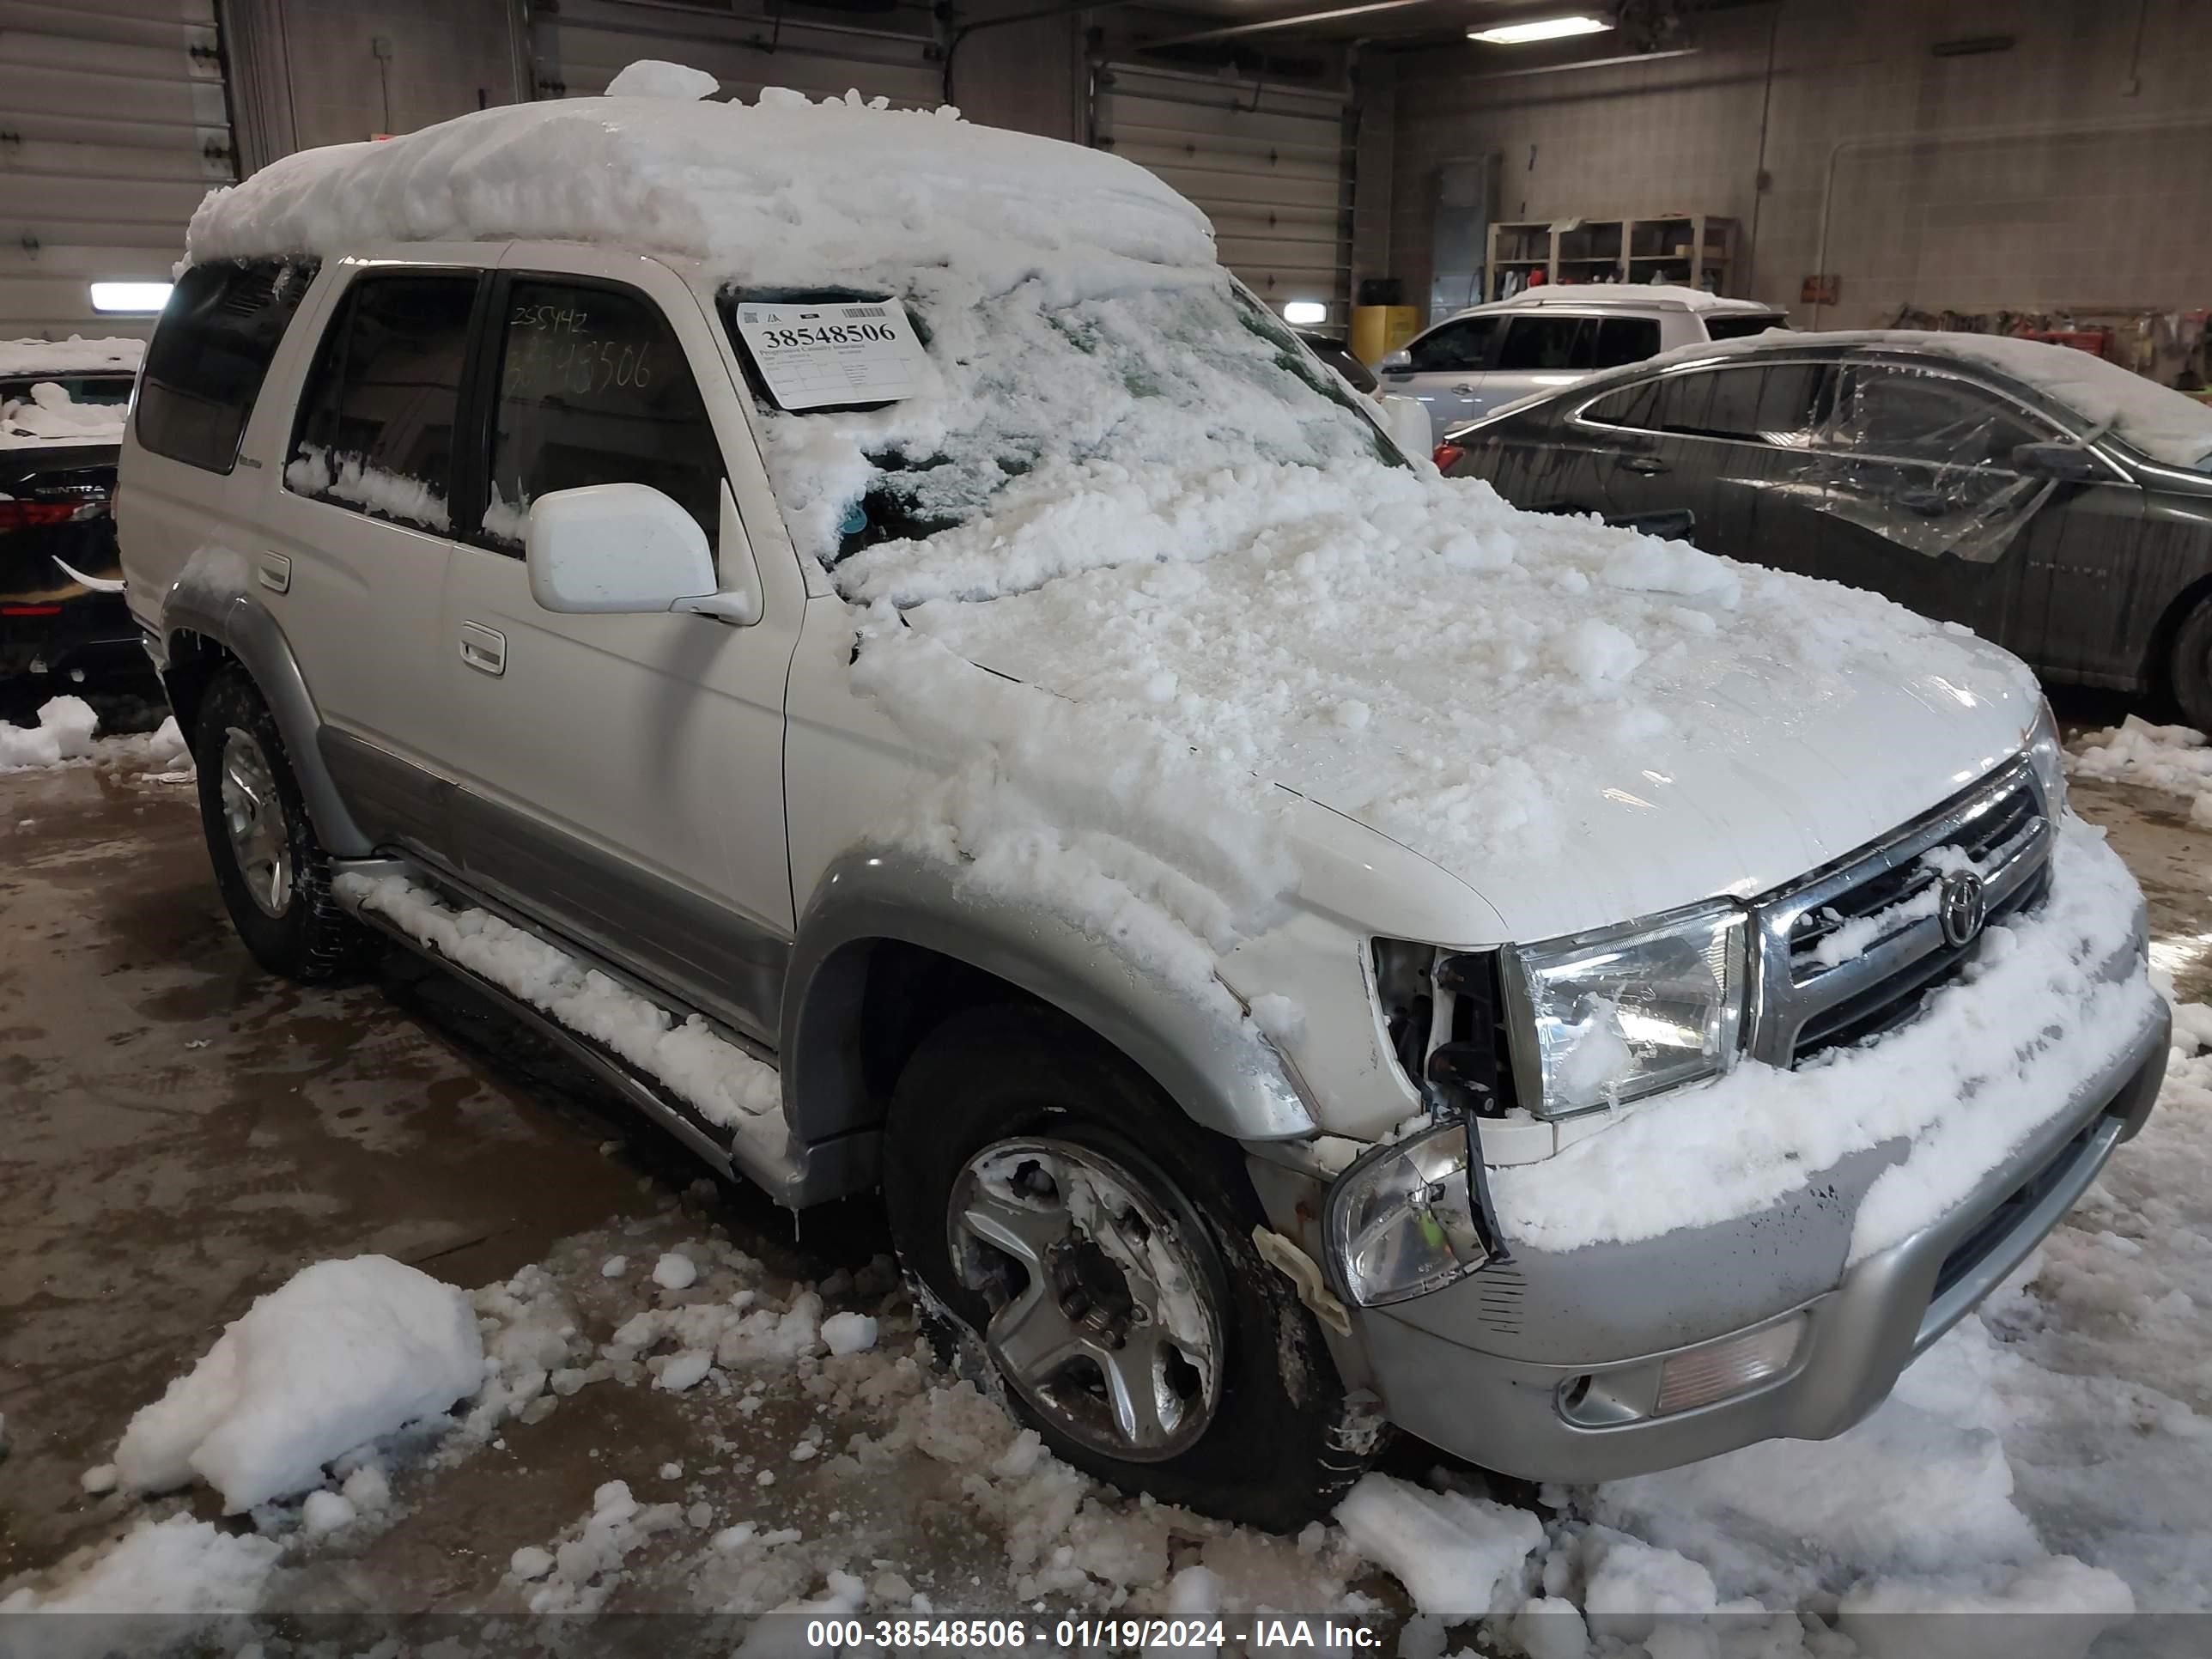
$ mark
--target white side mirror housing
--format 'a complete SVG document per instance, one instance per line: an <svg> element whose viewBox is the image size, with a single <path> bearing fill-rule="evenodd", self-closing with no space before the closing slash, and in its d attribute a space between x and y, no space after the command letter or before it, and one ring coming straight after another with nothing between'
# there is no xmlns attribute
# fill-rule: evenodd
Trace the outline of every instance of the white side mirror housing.
<svg viewBox="0 0 2212 1659"><path fill-rule="evenodd" d="M1376 396L1379 421L1397 447L1408 459L1418 461L1430 459L1434 446L1431 424L1426 407L1415 398L1398 394L1382 393Z"/></svg>
<svg viewBox="0 0 2212 1659"><path fill-rule="evenodd" d="M1375 367L1380 371L1404 370L1411 368L1410 349L1401 346L1386 354Z"/></svg>
<svg viewBox="0 0 2212 1659"><path fill-rule="evenodd" d="M718 583L707 535L690 514L663 492L642 484L619 482L549 492L531 505L526 538L526 565L532 597L544 609L563 613L665 613L691 601L716 598Z"/></svg>

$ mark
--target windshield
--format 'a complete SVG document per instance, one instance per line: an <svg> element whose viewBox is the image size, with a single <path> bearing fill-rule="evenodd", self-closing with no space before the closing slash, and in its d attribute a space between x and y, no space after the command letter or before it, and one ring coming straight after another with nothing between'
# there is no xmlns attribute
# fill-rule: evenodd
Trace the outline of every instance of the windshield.
<svg viewBox="0 0 2212 1659"><path fill-rule="evenodd" d="M1036 277L1000 294L955 295L920 279L904 298L908 316L935 370L934 383L900 403L792 414L775 406L734 320L738 301L809 302L885 297L861 288L725 293L722 311L763 416L768 464L797 538L834 571L863 549L896 549L987 514L1009 483L1048 467L1132 470L1257 465L1323 467L1353 456L1402 464L1362 404L1265 307L1218 271L1188 276L1133 292L1065 298Z"/></svg>

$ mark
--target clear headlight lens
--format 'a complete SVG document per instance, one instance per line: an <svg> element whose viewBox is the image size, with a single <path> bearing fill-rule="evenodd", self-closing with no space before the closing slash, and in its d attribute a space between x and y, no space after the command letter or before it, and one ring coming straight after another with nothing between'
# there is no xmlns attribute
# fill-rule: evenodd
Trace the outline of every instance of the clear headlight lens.
<svg viewBox="0 0 2212 1659"><path fill-rule="evenodd" d="M1456 1121L1369 1152L1338 1178L1331 1190L1325 1225L1328 1242L1347 1291L1360 1306L1400 1302L1438 1289L1481 1267L1489 1256L1476 1221L1469 1182L1470 1137L1466 1123Z"/></svg>
<svg viewBox="0 0 2212 1659"><path fill-rule="evenodd" d="M1721 1073L1734 1063L1740 1044L1747 979L1747 917L1741 907L1723 900L1624 927L1510 950L1506 956L1509 998L1521 1005L1516 1023L1516 1066L1522 1103L1547 1118L1600 1109Z"/></svg>
<svg viewBox="0 0 2212 1659"><path fill-rule="evenodd" d="M2055 714L2046 698L2041 704L2026 751L2039 782L2050 817L2055 823L2066 807L2068 789L2062 738Z"/></svg>

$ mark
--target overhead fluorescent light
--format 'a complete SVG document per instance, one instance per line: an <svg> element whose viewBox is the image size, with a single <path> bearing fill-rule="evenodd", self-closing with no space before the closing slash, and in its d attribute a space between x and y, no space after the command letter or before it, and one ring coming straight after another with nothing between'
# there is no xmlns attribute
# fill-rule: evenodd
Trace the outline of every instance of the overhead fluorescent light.
<svg viewBox="0 0 2212 1659"><path fill-rule="evenodd" d="M106 281L89 284L91 305L95 312L104 314L156 314L165 307L173 284L165 282Z"/></svg>
<svg viewBox="0 0 2212 1659"><path fill-rule="evenodd" d="M1608 21L1586 15L1570 15L1467 31L1469 40L1487 44L1525 44L1583 35L1607 31L1613 26Z"/></svg>
<svg viewBox="0 0 2212 1659"><path fill-rule="evenodd" d="M1286 301L1282 307L1282 313L1285 321L1294 325L1310 325L1321 324L1327 320L1328 308L1322 302L1302 300Z"/></svg>

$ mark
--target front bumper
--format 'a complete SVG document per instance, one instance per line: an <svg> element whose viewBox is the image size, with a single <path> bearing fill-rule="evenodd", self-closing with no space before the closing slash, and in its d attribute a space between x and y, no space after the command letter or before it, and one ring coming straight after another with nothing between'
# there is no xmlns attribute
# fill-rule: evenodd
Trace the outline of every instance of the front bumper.
<svg viewBox="0 0 2212 1659"><path fill-rule="evenodd" d="M1529 1480L1593 1482L1674 1467L1771 1437L1826 1438L1852 1426L1883 1400L1905 1367L2016 1267L2087 1189L2117 1146L2142 1127L2163 1082L2172 1018L2163 1002L2101 1073L1948 1216L1835 1277L1809 1260L1791 1232L1819 1233L1844 1204L1833 1190L1802 1195L1797 1214L1782 1211L1736 1227L1536 1263L1509 1261L1413 1303L1353 1311L1353 1338L1390 1419L1401 1427L1484 1467ZM1801 1318L1803 1329L1787 1369L1742 1392L1690 1409L1657 1414L1661 1373L1667 1360ZM1600 1364L1552 1364L1526 1353L1581 1327L1592 1352L1620 1352L1607 1339L1639 1323L1627 1310L1658 1297L1684 1310L1679 1340ZM1762 1288L1769 1298L1756 1316L1708 1322L1691 1309L1750 1306Z"/></svg>

